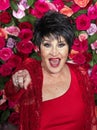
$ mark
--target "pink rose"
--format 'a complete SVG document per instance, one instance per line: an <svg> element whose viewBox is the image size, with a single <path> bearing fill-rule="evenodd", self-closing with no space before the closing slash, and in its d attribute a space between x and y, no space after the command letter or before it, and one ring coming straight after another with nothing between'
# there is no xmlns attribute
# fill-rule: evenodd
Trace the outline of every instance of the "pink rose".
<svg viewBox="0 0 97 130"><path fill-rule="evenodd" d="M7 63L3 64L0 68L0 74L4 77L8 76L12 74L12 68L11 64Z"/></svg>
<svg viewBox="0 0 97 130"><path fill-rule="evenodd" d="M24 17L25 16L25 12L23 10L19 9L18 10L17 12L13 10L13 16L17 18L18 19L20 19Z"/></svg>
<svg viewBox="0 0 97 130"><path fill-rule="evenodd" d="M18 27L14 26L8 26L10 27L5 27L6 32L10 35L18 37L17 36L19 35L20 29Z"/></svg>
<svg viewBox="0 0 97 130"><path fill-rule="evenodd" d="M74 41L74 45L73 43L72 49L74 49L76 51L83 52L88 50L88 41L86 40L80 41L80 40L76 38Z"/></svg>
<svg viewBox="0 0 97 130"><path fill-rule="evenodd" d="M97 6L95 5L91 5L88 9L88 13L87 13L89 18L93 20L96 19L97 19Z"/></svg>
<svg viewBox="0 0 97 130"><path fill-rule="evenodd" d="M83 32L80 33L78 37L80 41L84 41L88 38L88 34L87 33L83 31Z"/></svg>
<svg viewBox="0 0 97 130"><path fill-rule="evenodd" d="M2 49L5 45L5 39L2 37L0 37L0 49Z"/></svg>
<svg viewBox="0 0 97 130"><path fill-rule="evenodd" d="M0 58L4 61L6 61L12 56L13 52L10 48L2 48L4 49L0 50Z"/></svg>
<svg viewBox="0 0 97 130"><path fill-rule="evenodd" d="M18 5L18 8L22 10L25 10L29 8L29 5L27 4L27 0L21 0Z"/></svg>
<svg viewBox="0 0 97 130"><path fill-rule="evenodd" d="M87 30L90 26L90 19L86 14L82 14L78 16L75 21L76 22L76 26L78 30Z"/></svg>
<svg viewBox="0 0 97 130"><path fill-rule="evenodd" d="M5 10L9 8L10 6L10 0L0 0L0 10Z"/></svg>
<svg viewBox="0 0 97 130"><path fill-rule="evenodd" d="M16 47L17 49L20 53L27 54L31 53L34 48L34 44L30 41L23 41L25 40L22 41L16 44L18 45Z"/></svg>
<svg viewBox="0 0 97 130"><path fill-rule="evenodd" d="M22 29L19 34L19 38L21 38L23 40L27 40L28 41L32 39L33 38L33 34L32 30L28 29Z"/></svg>
<svg viewBox="0 0 97 130"><path fill-rule="evenodd" d="M91 1L89 0L74 0L74 1L78 6L82 7L82 8L87 6L87 4Z"/></svg>
<svg viewBox="0 0 97 130"><path fill-rule="evenodd" d="M97 40L93 43L91 43L91 46L92 50L96 50L97 48Z"/></svg>
<svg viewBox="0 0 97 130"><path fill-rule="evenodd" d="M91 23L89 28L87 30L88 35L93 35L97 32L97 28L96 24L92 23Z"/></svg>
<svg viewBox="0 0 97 130"><path fill-rule="evenodd" d="M4 37L2 38L7 39L8 36L6 30L4 28L0 28L0 37Z"/></svg>
<svg viewBox="0 0 97 130"><path fill-rule="evenodd" d="M1 12L0 15L0 22L2 22L4 24L9 24L7 23L11 22L11 14L10 16L9 12L4 11L6 12Z"/></svg>
<svg viewBox="0 0 97 130"><path fill-rule="evenodd" d="M73 15L73 10L67 6L65 4L64 6L60 11L60 13L65 15L69 17Z"/></svg>
<svg viewBox="0 0 97 130"><path fill-rule="evenodd" d="M46 2L48 5L50 10L57 11L58 11L58 10L54 4L50 2L46 1Z"/></svg>
<svg viewBox="0 0 97 130"><path fill-rule="evenodd" d="M10 37L11 38L8 38L6 45L8 48L13 48L16 44L16 43L15 39L14 39Z"/></svg>

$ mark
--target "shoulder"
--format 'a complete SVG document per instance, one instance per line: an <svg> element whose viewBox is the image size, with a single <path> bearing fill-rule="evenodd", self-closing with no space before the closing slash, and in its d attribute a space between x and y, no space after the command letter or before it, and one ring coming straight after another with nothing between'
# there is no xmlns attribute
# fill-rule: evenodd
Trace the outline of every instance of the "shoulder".
<svg viewBox="0 0 97 130"><path fill-rule="evenodd" d="M89 84L87 85L91 84L90 77L88 72L88 68L85 67L87 66L75 64L69 63L67 63L67 64L72 71L73 71L76 76L78 81L79 81L79 84L81 81L81 84Z"/></svg>

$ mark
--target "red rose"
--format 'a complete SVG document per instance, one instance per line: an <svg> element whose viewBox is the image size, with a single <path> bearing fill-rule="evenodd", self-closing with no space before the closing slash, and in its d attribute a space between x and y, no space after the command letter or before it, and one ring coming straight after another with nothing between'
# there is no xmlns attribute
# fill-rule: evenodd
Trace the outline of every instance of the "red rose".
<svg viewBox="0 0 97 130"><path fill-rule="evenodd" d="M78 53L74 55L73 55L72 59L75 63L80 64L80 65L85 63L86 62L86 58L82 53Z"/></svg>
<svg viewBox="0 0 97 130"><path fill-rule="evenodd" d="M0 104L0 110L4 110L2 111L6 110L7 106L6 102L5 104L4 102L1 106Z"/></svg>
<svg viewBox="0 0 97 130"><path fill-rule="evenodd" d="M84 52L84 56L86 57L86 62L89 63L92 59L92 54L87 52L88 51Z"/></svg>
<svg viewBox="0 0 97 130"><path fill-rule="evenodd" d="M48 5L45 1L41 2L42 1L37 1L36 3L35 1L34 8L35 9L32 9L31 8L30 13L38 18L41 18L44 14L46 12L49 10L49 6Z"/></svg>
<svg viewBox="0 0 97 130"><path fill-rule="evenodd" d="M78 30L87 30L90 26L90 18L84 14L83 14L81 15L80 15L76 18L75 23L76 21L76 26Z"/></svg>
<svg viewBox="0 0 97 130"><path fill-rule="evenodd" d="M5 45L5 39L2 37L0 37L0 49L2 49Z"/></svg>
<svg viewBox="0 0 97 130"><path fill-rule="evenodd" d="M16 47L17 49L20 53L27 54L31 53L34 48L34 44L30 41L23 41L25 40L22 41L16 44L18 45Z"/></svg>
<svg viewBox="0 0 97 130"><path fill-rule="evenodd" d="M61 0L53 0L52 2L56 7L59 11L60 10L64 7L64 2Z"/></svg>
<svg viewBox="0 0 97 130"><path fill-rule="evenodd" d="M0 15L0 21L5 24L7 24L11 21L11 17L9 13L7 12L1 12Z"/></svg>
<svg viewBox="0 0 97 130"><path fill-rule="evenodd" d="M95 86L97 91L97 64L95 64L92 69L91 75L91 79L94 85L94 88Z"/></svg>
<svg viewBox="0 0 97 130"><path fill-rule="evenodd" d="M28 29L33 30L33 27L31 23L27 22L23 22L19 24L19 26L20 30L24 29Z"/></svg>
<svg viewBox="0 0 97 130"><path fill-rule="evenodd" d="M5 48L7 47L3 48L4 49L0 50L0 58L4 61L6 61L12 56L13 52L10 48Z"/></svg>
<svg viewBox="0 0 97 130"><path fill-rule="evenodd" d="M80 8L78 5L74 4L71 6L71 8L75 14L77 12L81 9Z"/></svg>
<svg viewBox="0 0 97 130"><path fill-rule="evenodd" d="M19 113L15 112L12 112L8 120L8 122L15 125L19 125Z"/></svg>
<svg viewBox="0 0 97 130"><path fill-rule="evenodd" d="M12 68L18 67L16 66L22 62L22 61L21 57L14 54L13 54L9 60L8 61L9 64L11 64Z"/></svg>
<svg viewBox="0 0 97 130"><path fill-rule="evenodd" d="M88 49L88 41L86 40L80 41L77 37L74 41L74 45L73 43L72 49L74 49L75 51L84 52L82 51L87 51Z"/></svg>
<svg viewBox="0 0 97 130"><path fill-rule="evenodd" d="M3 64L0 68L0 75L4 76L5 77L11 75L12 71L12 66L8 63Z"/></svg>
<svg viewBox="0 0 97 130"><path fill-rule="evenodd" d="M21 38L23 40L27 40L27 41L31 40L33 36L33 32L29 29L22 29L19 34L19 38Z"/></svg>

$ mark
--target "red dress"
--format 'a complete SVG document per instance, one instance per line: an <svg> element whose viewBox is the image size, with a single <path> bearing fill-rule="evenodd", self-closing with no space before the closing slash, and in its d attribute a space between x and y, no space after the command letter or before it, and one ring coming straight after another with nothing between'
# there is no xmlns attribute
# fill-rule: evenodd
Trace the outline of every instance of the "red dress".
<svg viewBox="0 0 97 130"><path fill-rule="evenodd" d="M6 83L5 90L6 95L9 101L13 102L18 105L20 109L19 110L20 118L18 119L19 121L19 130L68 130L91 130L92 123L94 123L96 119L95 115L94 106L94 99L93 90L87 74L82 67L80 67L77 65L72 64L68 64L70 67L72 78L71 84L69 90L63 95L58 98L51 100L43 102L42 101L42 88L43 76L42 72L41 61L36 61L35 59L27 58L23 63L19 65L15 71L23 69L27 69L31 75L32 83L29 85L27 90L23 89L18 90L15 88L11 79ZM85 104L86 111L84 111L84 102ZM84 123L85 125L85 129L84 128Z"/></svg>
<svg viewBox="0 0 97 130"><path fill-rule="evenodd" d="M41 111L41 116L40 129L38 130L85 130L85 105L83 101L81 92L80 88L78 84L78 82L74 73L70 68L71 74L71 83L69 88L66 93L65 93L59 97L45 101L42 102Z"/></svg>

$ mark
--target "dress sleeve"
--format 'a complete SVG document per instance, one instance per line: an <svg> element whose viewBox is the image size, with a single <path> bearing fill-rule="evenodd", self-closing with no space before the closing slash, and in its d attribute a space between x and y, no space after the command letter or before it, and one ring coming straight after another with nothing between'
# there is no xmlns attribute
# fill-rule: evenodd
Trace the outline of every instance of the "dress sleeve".
<svg viewBox="0 0 97 130"><path fill-rule="evenodd" d="M5 93L7 97L8 100L14 102L15 103L19 102L19 101L21 97L25 92L25 90L17 87L13 85L12 76L9 81L6 83L5 88ZM14 72L13 74L19 70L24 69L28 69L26 70L30 71L30 75L31 73L31 71L32 61L33 63L32 59L28 58L30 59L26 59L22 64L23 65L18 65L18 66Z"/></svg>
<svg viewBox="0 0 97 130"><path fill-rule="evenodd" d="M29 71L31 78L32 81L31 82L27 88L27 90L26 90L22 88L18 90L17 87L16 89L12 82L12 79L6 83L5 89L5 93L9 101L11 101L17 104L19 104L20 109L19 110L20 115L19 124L19 130L37 130L39 126L40 114L40 106L42 99L42 94L41 90L42 84L42 72L41 68L40 63L35 60L33 60L29 58L27 60L22 63L22 65L19 65L15 71L16 72L17 70L26 69Z"/></svg>
<svg viewBox="0 0 97 130"><path fill-rule="evenodd" d="M8 100L14 103L14 104L19 102L19 100L23 94L25 90L23 89L18 88L13 85L12 79L10 79L6 84L5 89L5 93Z"/></svg>
<svg viewBox="0 0 97 130"><path fill-rule="evenodd" d="M83 67L78 67L78 71L77 72L79 80L80 85L82 89L83 98L86 105L86 129L84 130L97 130L97 119L95 111L95 107L94 92L94 88L89 75L88 73L88 69L85 69L84 65Z"/></svg>

